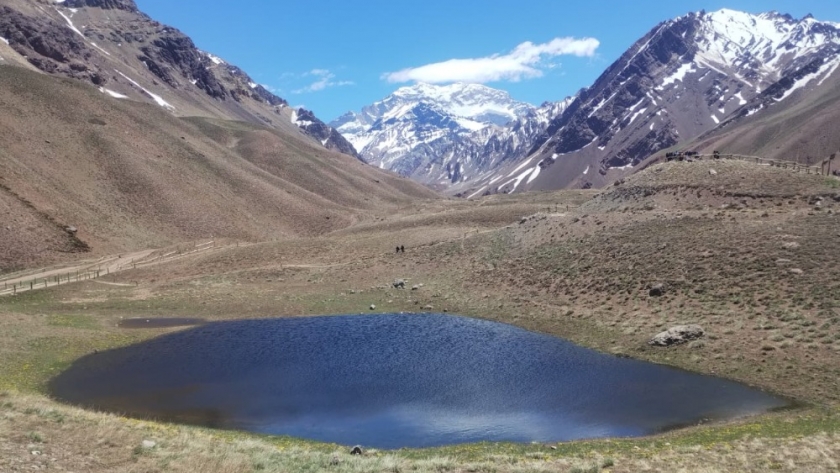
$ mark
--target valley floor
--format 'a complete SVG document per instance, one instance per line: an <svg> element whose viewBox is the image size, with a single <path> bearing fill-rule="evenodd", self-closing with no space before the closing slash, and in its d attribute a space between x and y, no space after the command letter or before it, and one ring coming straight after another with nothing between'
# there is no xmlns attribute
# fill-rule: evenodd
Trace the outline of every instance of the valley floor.
<svg viewBox="0 0 840 473"><path fill-rule="evenodd" d="M393 215L373 216L354 226L321 237L249 243L222 240L209 251L187 251L188 245L155 250L140 264L92 279L0 297L0 471L54 470L59 471L543 471L612 472L837 471L840 466L840 308L837 301L840 261L835 242L840 230L840 180L735 162L701 162L658 165L609 189L490 197L477 201L421 201ZM116 327L121 319L137 317L198 317L213 320L372 312L443 311L504 322L566 338L601 351L657 362L738 380L797 400L798 408L722 424L698 426L640 439L610 439L554 444L477 444L419 450L375 451L352 457L345 446L128 419L58 404L46 396L45 383L75 359L93 351L122 346L178 329L129 330ZM658 332L678 323L699 323L707 332L703 339L671 348L651 348L646 341ZM653 284L664 284L664 295L655 298L648 292ZM395 289L391 282L404 278L409 289ZM405 245L405 253L393 253L397 245Z"/></svg>

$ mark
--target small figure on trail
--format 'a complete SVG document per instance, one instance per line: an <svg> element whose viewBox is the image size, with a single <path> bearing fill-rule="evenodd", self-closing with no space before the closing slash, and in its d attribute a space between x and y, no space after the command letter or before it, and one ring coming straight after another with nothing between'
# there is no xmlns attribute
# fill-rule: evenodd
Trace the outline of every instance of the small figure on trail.
<svg viewBox="0 0 840 473"><path fill-rule="evenodd" d="M396 248L396 253L399 253L400 252L400 248L398 245Z"/></svg>
<svg viewBox="0 0 840 473"><path fill-rule="evenodd" d="M405 250L405 249L403 245L400 246L400 250L403 254Z"/></svg>

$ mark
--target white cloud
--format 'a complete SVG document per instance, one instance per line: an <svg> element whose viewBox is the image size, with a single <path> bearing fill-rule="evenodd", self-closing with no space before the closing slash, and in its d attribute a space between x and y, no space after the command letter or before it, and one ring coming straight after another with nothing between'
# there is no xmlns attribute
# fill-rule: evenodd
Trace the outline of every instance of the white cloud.
<svg viewBox="0 0 840 473"><path fill-rule="evenodd" d="M308 86L292 91L292 93L297 94L321 91L327 88L343 86L354 85L354 82L350 81L335 81L335 74L325 69L314 69L302 75L305 77L314 77L317 79Z"/></svg>
<svg viewBox="0 0 840 473"><path fill-rule="evenodd" d="M502 55L498 54L480 58L454 59L383 74L382 78L389 82L396 83L413 81L431 83L463 82L482 83L505 80L515 82L525 79L543 76L543 69L557 67L556 63L544 62L545 59L562 55L572 55L580 57L592 57L600 44L596 38L556 38L544 44L522 43L509 53Z"/></svg>

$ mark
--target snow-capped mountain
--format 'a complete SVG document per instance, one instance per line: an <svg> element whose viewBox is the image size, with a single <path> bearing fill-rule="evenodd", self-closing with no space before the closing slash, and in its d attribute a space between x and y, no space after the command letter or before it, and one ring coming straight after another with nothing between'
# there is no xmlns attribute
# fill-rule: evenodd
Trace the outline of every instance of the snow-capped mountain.
<svg viewBox="0 0 840 473"><path fill-rule="evenodd" d="M407 87L402 87L384 99L362 109L359 113L349 112L331 123L360 153L367 162L409 176L426 183L444 186L469 180L470 175L494 167L505 160L518 158L526 152L534 138L543 131L554 114L562 112L569 102L547 103L540 107L513 100L507 92L476 84L459 83L443 86L420 83Z"/></svg>
<svg viewBox="0 0 840 473"><path fill-rule="evenodd" d="M467 195L555 188L602 186L629 172L644 159L659 151L689 140L718 126L732 115L746 115L790 98L811 88L820 87L839 65L840 25L816 20L809 16L798 20L775 12L756 15L724 9L713 13L697 12L661 23L639 40L613 64L560 115L555 117L524 158L497 170L489 171L453 188Z"/></svg>
<svg viewBox="0 0 840 473"><path fill-rule="evenodd" d="M329 149L357 156L351 145L319 120L307 120L315 125L293 129L292 111L284 100L254 81L244 71L214 55L198 49L191 39L176 29L157 22L141 12L133 0L3 0L0 4L0 65L10 63L36 68L45 73L87 81L115 100L129 99L153 103L179 116L197 115L255 122L266 126L288 128L297 133L301 132Z"/></svg>

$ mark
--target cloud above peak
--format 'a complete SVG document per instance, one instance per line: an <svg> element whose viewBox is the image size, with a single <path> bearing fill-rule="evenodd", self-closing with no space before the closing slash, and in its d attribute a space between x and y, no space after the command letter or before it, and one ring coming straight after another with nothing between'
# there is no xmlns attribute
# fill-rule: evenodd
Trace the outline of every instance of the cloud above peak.
<svg viewBox="0 0 840 473"><path fill-rule="evenodd" d="M509 53L477 58L454 59L383 74L382 78L392 83L412 82L441 83L460 82L483 83L501 81L517 82L524 79L541 77L544 69L555 66L547 62L548 58L564 55L571 55L581 57L592 57L600 44L596 38L580 38L565 37L554 39L546 43L536 44L529 42L521 43Z"/></svg>
<svg viewBox="0 0 840 473"><path fill-rule="evenodd" d="M296 94L315 92L323 90L327 88L354 85L354 82L342 80L335 80L336 77L334 73L326 69L314 69L301 75L304 77L314 77L315 81L305 87L291 91Z"/></svg>

